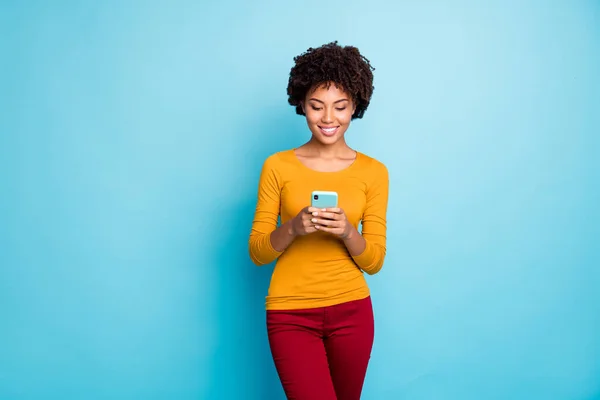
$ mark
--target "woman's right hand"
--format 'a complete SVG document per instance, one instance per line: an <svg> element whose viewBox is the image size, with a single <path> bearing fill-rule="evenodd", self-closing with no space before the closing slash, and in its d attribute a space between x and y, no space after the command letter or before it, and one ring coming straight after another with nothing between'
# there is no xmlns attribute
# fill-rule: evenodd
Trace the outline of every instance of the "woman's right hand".
<svg viewBox="0 0 600 400"><path fill-rule="evenodd" d="M311 220L313 217L312 213L316 210L311 207L304 207L292 220L292 231L295 236L304 236L313 233L317 231L314 224Z"/></svg>

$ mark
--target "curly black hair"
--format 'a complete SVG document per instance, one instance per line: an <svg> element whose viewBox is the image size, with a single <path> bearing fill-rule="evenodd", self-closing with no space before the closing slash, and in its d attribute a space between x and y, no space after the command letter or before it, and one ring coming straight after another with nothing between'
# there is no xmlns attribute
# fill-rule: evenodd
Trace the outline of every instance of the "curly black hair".
<svg viewBox="0 0 600 400"><path fill-rule="evenodd" d="M370 65L370 61L362 55L355 46L339 46L337 40L317 48L311 48L294 58L295 65L291 68L287 90L289 104L296 107L296 114L305 115L301 105L308 91L322 85L333 83L345 91L351 96L356 108L351 119L362 118L370 102L374 88L373 83L373 74L374 68Z"/></svg>

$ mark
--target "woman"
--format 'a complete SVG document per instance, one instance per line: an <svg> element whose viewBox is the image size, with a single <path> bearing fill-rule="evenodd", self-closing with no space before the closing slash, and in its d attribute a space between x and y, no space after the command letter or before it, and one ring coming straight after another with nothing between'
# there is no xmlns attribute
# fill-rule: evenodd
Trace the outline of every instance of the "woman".
<svg viewBox="0 0 600 400"><path fill-rule="evenodd" d="M352 120L363 116L369 104L373 90L373 68L357 48L350 46L342 47L334 42L318 48L311 48L295 58L288 85L289 102L306 120L312 135L309 141L300 147L276 153L265 159L260 178L257 204L249 241L249 254L255 264L262 265L276 261L266 301L268 338L274 362L287 397L300 400L347 400L360 398L374 337L374 322L369 289L363 274L376 274L382 267L386 251L386 217L388 197L388 171L382 163L349 147L345 140L345 134ZM337 207L329 209L310 208L313 190L335 191L338 195ZM362 221L362 233L357 230Z"/></svg>

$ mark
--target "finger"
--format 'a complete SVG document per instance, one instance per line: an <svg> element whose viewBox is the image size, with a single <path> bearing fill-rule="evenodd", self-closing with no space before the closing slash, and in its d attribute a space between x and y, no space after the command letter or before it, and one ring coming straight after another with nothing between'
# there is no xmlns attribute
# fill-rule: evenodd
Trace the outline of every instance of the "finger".
<svg viewBox="0 0 600 400"><path fill-rule="evenodd" d="M330 208L324 209L324 211L332 213L341 214L343 214L343 210L341 208L337 207L338 208Z"/></svg>
<svg viewBox="0 0 600 400"><path fill-rule="evenodd" d="M313 207L307 207L306 210L307 213L312 214L312 213L320 211L320 209Z"/></svg>
<svg viewBox="0 0 600 400"><path fill-rule="evenodd" d="M323 211L324 209L323 210L315 211L311 213L313 217L319 217L329 219L338 219L338 220L343 218L342 214L333 213L331 212Z"/></svg>
<svg viewBox="0 0 600 400"><path fill-rule="evenodd" d="M316 218L314 218L309 221L316 225L328 226L332 226L335 221L330 220L326 219Z"/></svg>
<svg viewBox="0 0 600 400"><path fill-rule="evenodd" d="M339 234L340 230L339 228L331 227L316 225L315 227L318 231L327 232L325 233Z"/></svg>
<svg viewBox="0 0 600 400"><path fill-rule="evenodd" d="M316 216L316 212L312 212L314 213L308 213L303 215L302 218L303 220L307 220L309 221L315 218Z"/></svg>
<svg viewBox="0 0 600 400"><path fill-rule="evenodd" d="M339 225L339 222L335 220L331 220L319 218L314 218L310 221L314 224L318 226L325 226L334 227Z"/></svg>
<svg viewBox="0 0 600 400"><path fill-rule="evenodd" d="M343 215L329 212L320 212L316 213L313 213L313 216L317 216L324 219L335 220L339 220L343 219Z"/></svg>

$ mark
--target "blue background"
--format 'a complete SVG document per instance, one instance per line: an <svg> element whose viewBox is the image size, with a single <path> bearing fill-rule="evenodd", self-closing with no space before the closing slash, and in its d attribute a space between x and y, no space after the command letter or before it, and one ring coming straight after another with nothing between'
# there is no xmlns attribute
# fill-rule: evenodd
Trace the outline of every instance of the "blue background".
<svg viewBox="0 0 600 400"><path fill-rule="evenodd" d="M358 46L375 66L375 97L363 120L354 122L347 135L350 145L386 163L390 172L389 253L382 273L369 278L376 315L376 339L363 399L600 399L600 162L600 3L596 1L412 2L360 1L228 1L218 2L2 2L0 9L1 76L0 93L0 399L283 399L283 394L271 361L265 334L264 299L272 267L254 267L247 256L247 244L261 163L270 153L299 145L310 137L305 122L286 101L287 79L294 55L333 40Z"/></svg>

